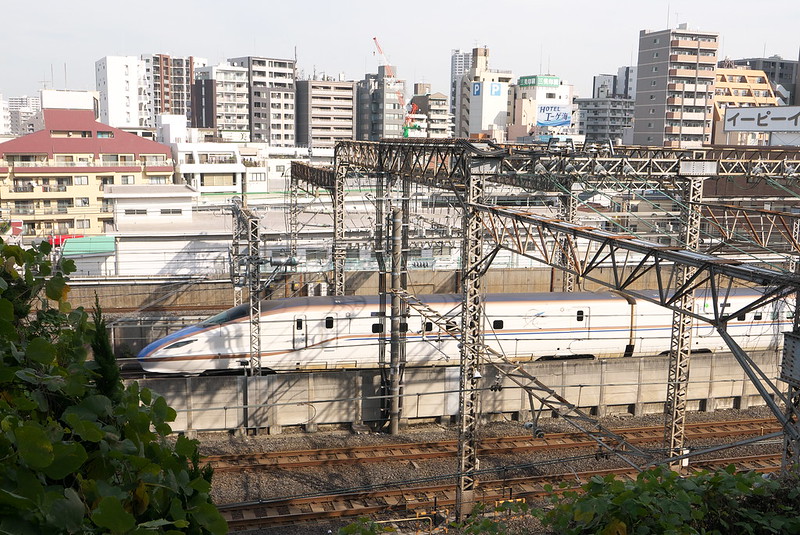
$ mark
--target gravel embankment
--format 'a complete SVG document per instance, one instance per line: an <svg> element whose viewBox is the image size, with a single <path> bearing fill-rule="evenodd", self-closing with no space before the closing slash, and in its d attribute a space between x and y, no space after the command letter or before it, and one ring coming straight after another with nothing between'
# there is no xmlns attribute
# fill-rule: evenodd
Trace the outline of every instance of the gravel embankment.
<svg viewBox="0 0 800 535"><path fill-rule="evenodd" d="M376 485L402 482L407 485L428 485L455 482L456 459L434 459L425 461L404 461L333 467L284 470L254 470L245 474L229 473L215 473L212 492L216 503L222 504L274 498L281 498L348 489L362 489ZM457 438L458 431L456 426L421 425L409 427L396 436L374 433L357 435L341 429L326 429L311 433L290 429L279 435L238 436L226 434L209 434L200 436L201 454L210 455L215 454L314 449L381 444L448 440ZM555 451L536 454L481 457L480 471L494 470L498 472L479 475L479 479L493 479L505 476L516 477L524 475L586 471L603 467L620 466L620 461L615 457L597 460L592 456L578 460L564 459L584 452ZM766 407L742 411L729 410L710 413L691 413L687 415L687 422L728 420L771 417ZM353 519L343 519L330 523L266 529L254 532L260 535L287 534L335 533L341 527L350 523ZM633 418L606 417L601 423L611 429L665 424L663 414ZM520 422L505 421L481 424L479 436L521 435L527 433ZM574 428L564 420L542 419L539 423L546 432L574 432ZM765 445L746 448L751 455L777 446ZM536 528L528 521L521 525L525 533L534 533ZM732 452L722 451L715 456L731 456ZM660 444L649 445L656 449Z"/></svg>

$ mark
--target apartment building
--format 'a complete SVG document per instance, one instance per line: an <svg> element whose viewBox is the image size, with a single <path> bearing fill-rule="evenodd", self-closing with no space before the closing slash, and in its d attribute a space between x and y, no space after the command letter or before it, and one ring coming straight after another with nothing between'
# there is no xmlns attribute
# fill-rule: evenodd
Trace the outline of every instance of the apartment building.
<svg viewBox="0 0 800 535"><path fill-rule="evenodd" d="M579 98L575 100L581 112L582 122L580 133L584 135L587 143L600 143L608 141L627 144L628 132L632 126L634 111L634 99L607 96L595 98Z"/></svg>
<svg viewBox="0 0 800 535"><path fill-rule="evenodd" d="M273 146L293 146L295 142L295 72L296 66L294 60L250 56L227 59L231 65L246 69L249 88L250 114L250 140L266 142Z"/></svg>
<svg viewBox="0 0 800 535"><path fill-rule="evenodd" d="M355 139L355 118L356 84L352 81L340 81L327 79L323 80L296 80L296 140L298 145L305 145L309 147L334 147L337 141Z"/></svg>
<svg viewBox="0 0 800 535"><path fill-rule="evenodd" d="M94 110L45 109L41 112L44 128L33 133L0 144L0 207L4 219L16 219L22 222L23 234L31 236L46 236L64 234L101 234L113 221L113 213L104 195L106 186L171 184L173 180L173 165L169 147L96 121Z"/></svg>
<svg viewBox="0 0 800 535"><path fill-rule="evenodd" d="M0 135L4 136L12 134L11 133L10 117L8 105L8 101L3 98L2 94L0 94Z"/></svg>
<svg viewBox="0 0 800 535"><path fill-rule="evenodd" d="M472 67L472 51L468 51L464 52L455 48L451 52L450 94L450 113L456 116L461 94L460 89L462 76Z"/></svg>
<svg viewBox="0 0 800 535"><path fill-rule="evenodd" d="M487 136L500 141L505 141L508 121L509 84L513 78L512 71L489 69L489 48L473 48L471 59L471 68L460 78L459 98L457 104L455 136L462 137Z"/></svg>
<svg viewBox="0 0 800 535"><path fill-rule="evenodd" d="M686 148L700 147L711 142L715 74L719 37L717 33L690 30L682 23L678 28L658 31L641 30L639 38L633 144L641 145Z"/></svg>
<svg viewBox="0 0 800 535"><path fill-rule="evenodd" d="M356 121L356 136L357 140L377 141L383 138L393 138L402 137L405 118L405 81L397 78L395 69L387 64L378 67L378 74L370 73L366 74L364 79L357 82Z"/></svg>
<svg viewBox="0 0 800 535"><path fill-rule="evenodd" d="M205 67L208 63L207 59L191 56L186 57L163 54L148 54L140 56L144 64L147 96L147 108L151 123L155 126L155 116L162 114L184 115L187 119L187 125L191 118L191 91L195 75L195 70L200 67Z"/></svg>
<svg viewBox="0 0 800 535"><path fill-rule="evenodd" d="M454 116L449 112L447 96L442 93L432 93L428 92L424 94L415 94L411 101L412 105L416 105L420 115L424 116L426 124L426 137L431 138L452 138L454 129Z"/></svg>
<svg viewBox="0 0 800 535"><path fill-rule="evenodd" d="M115 127L132 129L139 128L153 128L156 123L156 116L160 114L177 114L185 116L188 124L191 112L191 89L193 84L195 70L199 67L206 66L208 60L191 56L185 57L172 56L165 54L144 54L139 57L135 56L107 56L95 62L96 80L96 87L100 94L100 117L105 123Z"/></svg>
<svg viewBox="0 0 800 535"><path fill-rule="evenodd" d="M41 102L40 97L20 96L22 97L8 97L8 108L10 131L11 135L20 136L31 132L27 126L28 120L41 110Z"/></svg>
<svg viewBox="0 0 800 535"><path fill-rule="evenodd" d="M798 79L799 65L798 60L787 60L778 55L774 55L766 58L745 58L723 61L717 66L726 68L737 67L744 67L756 71L762 71L771 84L776 97L780 99L780 105L798 104L798 100L795 94L795 83Z"/></svg>
<svg viewBox="0 0 800 535"><path fill-rule="evenodd" d="M106 56L95 62L96 88L100 95L100 120L105 124L118 128L127 128L152 127L154 123L150 113L145 64L138 56Z"/></svg>
<svg viewBox="0 0 800 535"><path fill-rule="evenodd" d="M250 109L248 72L246 68L225 64L201 67L196 70L196 77L192 91L192 126L196 128L208 128L213 129L218 140L243 142L250 141Z"/></svg>
<svg viewBox="0 0 800 535"><path fill-rule="evenodd" d="M724 120L726 108L734 107L777 106L778 101L772 85L765 72L746 68L725 68L717 67L716 72L714 103L714 123L712 137L712 144L735 145L769 145L769 133L745 132L724 132Z"/></svg>

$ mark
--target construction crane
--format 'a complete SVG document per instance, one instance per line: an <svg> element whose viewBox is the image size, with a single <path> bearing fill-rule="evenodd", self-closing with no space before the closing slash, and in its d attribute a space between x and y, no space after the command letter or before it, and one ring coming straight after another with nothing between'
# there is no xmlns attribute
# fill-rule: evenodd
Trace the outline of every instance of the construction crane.
<svg viewBox="0 0 800 535"><path fill-rule="evenodd" d="M406 108L405 98L403 92L398 87L395 92L396 93L400 109L404 113L403 130L403 137L409 137L409 131L413 129L419 129L419 126L412 122L412 116L418 109L417 104L413 104L410 113ZM387 78L391 81L392 85L396 85L396 79L394 71L376 37L372 37L378 52L380 55L384 65Z"/></svg>

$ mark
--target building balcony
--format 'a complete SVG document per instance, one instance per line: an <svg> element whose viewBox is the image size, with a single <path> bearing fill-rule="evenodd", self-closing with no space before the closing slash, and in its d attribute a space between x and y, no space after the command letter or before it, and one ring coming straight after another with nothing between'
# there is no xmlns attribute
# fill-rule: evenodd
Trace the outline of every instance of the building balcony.
<svg viewBox="0 0 800 535"><path fill-rule="evenodd" d="M714 70L691 69L676 68L672 69L669 69L668 74L673 77L679 77L695 79L707 79L712 80L712 84L716 76Z"/></svg>
<svg viewBox="0 0 800 535"><path fill-rule="evenodd" d="M673 48L680 48L694 50L709 51L713 51L719 49L719 43L716 41L702 41L683 39L674 39L670 41L670 46Z"/></svg>
<svg viewBox="0 0 800 535"><path fill-rule="evenodd" d="M706 119L705 113L701 112L666 112L666 119L679 119L693 121L702 121Z"/></svg>
<svg viewBox="0 0 800 535"><path fill-rule="evenodd" d="M710 130L708 131L701 126L697 127L691 126L686 126L682 127L678 126L669 126L664 129L666 134L696 135L702 135L710 132Z"/></svg>
<svg viewBox="0 0 800 535"><path fill-rule="evenodd" d="M692 63L706 65L716 65L716 57L714 56L687 54L676 53L669 56L670 62L685 63Z"/></svg>
<svg viewBox="0 0 800 535"><path fill-rule="evenodd" d="M697 92L707 92L711 91L711 86L704 84L682 83L671 83L667 85L669 91L674 91Z"/></svg>

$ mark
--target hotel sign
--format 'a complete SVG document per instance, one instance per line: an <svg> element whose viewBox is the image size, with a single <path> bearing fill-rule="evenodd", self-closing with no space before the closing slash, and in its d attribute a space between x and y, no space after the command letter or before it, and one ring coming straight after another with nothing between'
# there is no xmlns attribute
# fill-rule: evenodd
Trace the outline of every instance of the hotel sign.
<svg viewBox="0 0 800 535"><path fill-rule="evenodd" d="M800 106L770 106L768 107L726 107L723 131L728 132L740 131L745 132L800 132Z"/></svg>

